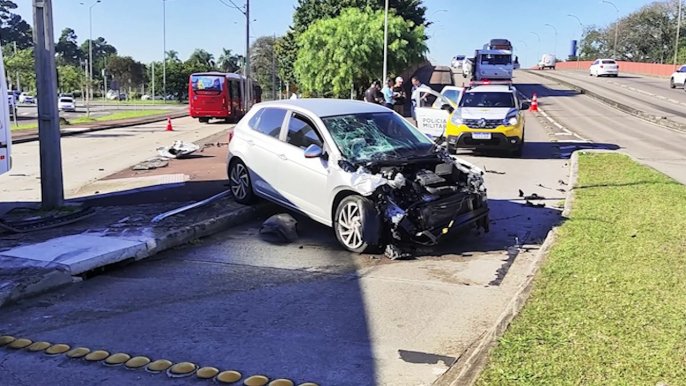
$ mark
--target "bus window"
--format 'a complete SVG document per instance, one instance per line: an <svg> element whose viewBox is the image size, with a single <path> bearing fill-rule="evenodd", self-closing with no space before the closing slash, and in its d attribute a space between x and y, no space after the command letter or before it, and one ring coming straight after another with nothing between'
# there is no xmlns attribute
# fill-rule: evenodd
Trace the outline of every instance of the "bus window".
<svg viewBox="0 0 686 386"><path fill-rule="evenodd" d="M223 89L225 80L224 76L218 75L192 75L191 80L192 90L197 93L214 94L219 94Z"/></svg>

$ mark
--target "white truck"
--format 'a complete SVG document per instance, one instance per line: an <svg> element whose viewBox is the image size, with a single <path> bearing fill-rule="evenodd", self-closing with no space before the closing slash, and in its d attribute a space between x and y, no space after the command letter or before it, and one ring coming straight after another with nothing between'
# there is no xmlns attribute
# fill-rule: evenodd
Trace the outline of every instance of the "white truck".
<svg viewBox="0 0 686 386"><path fill-rule="evenodd" d="M485 44L481 50L476 50L473 62L469 69L470 73L464 73L464 77L469 77L472 81L495 80L512 80L514 66L511 43L506 39L492 39L489 44Z"/></svg>
<svg viewBox="0 0 686 386"><path fill-rule="evenodd" d="M555 70L556 64L556 59L555 55L551 54L544 54L538 64L538 68L539 70L543 70L547 68Z"/></svg>
<svg viewBox="0 0 686 386"><path fill-rule="evenodd" d="M16 108L16 105L11 107L9 103L0 103L0 174L3 174L9 171L11 167L11 134L10 109ZM7 80L5 75L4 62L2 55L2 51L0 48L0 92L3 95L8 95Z"/></svg>

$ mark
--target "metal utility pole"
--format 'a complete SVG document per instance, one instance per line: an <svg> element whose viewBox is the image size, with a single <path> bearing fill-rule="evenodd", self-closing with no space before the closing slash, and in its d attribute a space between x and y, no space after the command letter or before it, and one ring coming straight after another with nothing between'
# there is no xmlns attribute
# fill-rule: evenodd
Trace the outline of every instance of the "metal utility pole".
<svg viewBox="0 0 686 386"><path fill-rule="evenodd" d="M93 80L93 66L92 43L92 38L93 40L92 31L92 8L102 1L98 0L89 7L89 79L88 90L91 101L93 98L93 92L92 88ZM90 116L90 112L88 109L88 116Z"/></svg>
<svg viewBox="0 0 686 386"><path fill-rule="evenodd" d="M156 97L155 90L155 67L154 62L151 63L152 81L152 104L155 104L155 95Z"/></svg>
<svg viewBox="0 0 686 386"><path fill-rule="evenodd" d="M679 44L680 32L680 28L682 17L682 0L679 0L678 15L678 21L676 34L675 49L674 63L675 69L676 71L678 56Z"/></svg>
<svg viewBox="0 0 686 386"><path fill-rule="evenodd" d="M20 77L20 73L18 69L16 72L16 89L17 91L21 91ZM17 46L16 42L17 41L13 42L14 48L14 54L16 57L17 53Z"/></svg>
<svg viewBox="0 0 686 386"><path fill-rule="evenodd" d="M584 26L580 19L577 16L570 14L567 16L575 18L579 23L581 28L581 31L579 40L577 44L577 50L576 54L577 60L577 69L581 68L580 67L580 62L579 64L580 59L581 51L580 47L583 40L583 32Z"/></svg>
<svg viewBox="0 0 686 386"><path fill-rule="evenodd" d="M526 42L522 40L517 40L520 42L524 44L526 48L525 55L525 61L528 62L528 44Z"/></svg>
<svg viewBox="0 0 686 386"><path fill-rule="evenodd" d="M541 58L540 51L540 44L541 40L540 35L534 32L531 32L531 34L535 35L538 39L538 44L537 57L540 58ZM541 59L536 59L539 60Z"/></svg>
<svg viewBox="0 0 686 386"><path fill-rule="evenodd" d="M246 0L246 9L245 13L246 19L246 65L245 72L246 82L247 86L245 91L246 98L245 102L246 106L245 110L246 112L250 109L250 105L252 90L252 83L250 80L251 71L250 70L251 66L250 55L250 1Z"/></svg>
<svg viewBox="0 0 686 386"><path fill-rule="evenodd" d="M42 208L46 210L62 207L64 200L63 174L61 152L61 136L59 124L59 113L57 107L57 88L52 9L52 0L33 0L34 32L34 47L36 78L38 95L37 105L38 111Z"/></svg>
<svg viewBox="0 0 686 386"><path fill-rule="evenodd" d="M384 48L383 69L383 73L382 82L386 83L387 75L387 70L388 48L388 27L389 5L389 0L385 0L385 13L384 36Z"/></svg>
<svg viewBox="0 0 686 386"><path fill-rule="evenodd" d="M276 34L274 33L272 49L272 84L273 96L273 100L276 100L276 69L275 48L276 40Z"/></svg>
<svg viewBox="0 0 686 386"><path fill-rule="evenodd" d="M163 58L163 103L166 103L167 92L166 91L166 64L167 60L166 39L166 0L162 0L163 4L163 49L164 53Z"/></svg>

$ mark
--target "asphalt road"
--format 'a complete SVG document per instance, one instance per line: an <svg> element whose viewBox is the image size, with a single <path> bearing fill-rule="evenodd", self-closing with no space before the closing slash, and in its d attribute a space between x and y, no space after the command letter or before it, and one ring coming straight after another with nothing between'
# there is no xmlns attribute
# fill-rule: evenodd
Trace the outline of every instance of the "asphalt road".
<svg viewBox="0 0 686 386"><path fill-rule="evenodd" d="M587 71L565 70L548 70L542 71L532 70L533 73L539 73L565 80L573 84L587 89L598 94L641 111L661 117L667 118L686 125L686 92L682 89L669 89L669 79L654 77L644 77L632 74L620 74L618 78L606 77L590 77Z"/></svg>
<svg viewBox="0 0 686 386"><path fill-rule="evenodd" d="M350 254L339 247L330 229L298 216L300 238L293 244L283 244L260 232L261 220L223 232L193 245L167 252L125 268L110 271L65 289L3 310L0 319L3 332L51 342L171 360L187 361L224 370L238 370L245 377L256 374L324 385L376 385L411 386L431 384L492 324L523 280L541 242L553 225L561 221L559 203L566 197L558 181L567 179L567 160L561 158L560 145L575 146L579 143L550 143L555 136L537 117L527 114L525 155L520 159L460 153L462 157L486 168L491 210L491 232L485 234L470 230L454 235L442 246L413 250L411 259L392 261L380 256ZM78 360L0 349L0 384L49 384L148 385L189 384L189 379L170 379L165 375L109 367ZM519 189L546 197L544 209L525 206L518 194Z"/></svg>
<svg viewBox="0 0 686 386"><path fill-rule="evenodd" d="M590 97L581 95L557 83L529 73L518 71L515 79L520 90L530 98L536 92L541 108L563 126L582 137L595 143L596 147L612 149L617 148L638 158L647 164L680 182L686 183L686 133L676 131L635 118L598 102ZM594 78L588 82L598 81ZM572 149L562 149L568 152Z"/></svg>
<svg viewBox="0 0 686 386"><path fill-rule="evenodd" d="M122 104L122 105L110 103L106 104L94 104L91 105L91 117L95 118L113 114L114 113L126 111L147 110L178 110L187 108L187 106L175 104L170 104L166 105L159 103L152 105L138 105L132 104L128 105ZM21 125L35 123L37 122L37 106L34 104L19 104L17 111L17 123ZM59 116L68 120L85 117L87 113L86 107L77 103L76 112L69 112L61 111Z"/></svg>

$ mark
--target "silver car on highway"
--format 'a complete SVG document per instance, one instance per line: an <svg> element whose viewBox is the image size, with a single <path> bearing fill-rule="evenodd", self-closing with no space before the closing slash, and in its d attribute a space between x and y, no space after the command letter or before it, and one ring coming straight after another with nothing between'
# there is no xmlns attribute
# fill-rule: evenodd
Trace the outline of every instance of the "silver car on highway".
<svg viewBox="0 0 686 386"><path fill-rule="evenodd" d="M448 153L395 112L379 105L359 101L324 99L300 99L259 103L237 125L230 136L227 170L234 199L240 203L249 204L261 197L298 212L334 229L337 239L349 251L361 253L381 250L387 246L410 242L433 245L456 228L471 226L482 227L488 232L488 207L486 190L481 169Z"/></svg>

